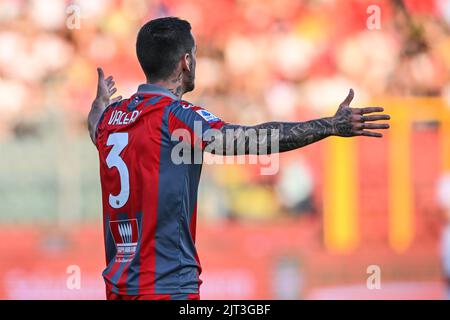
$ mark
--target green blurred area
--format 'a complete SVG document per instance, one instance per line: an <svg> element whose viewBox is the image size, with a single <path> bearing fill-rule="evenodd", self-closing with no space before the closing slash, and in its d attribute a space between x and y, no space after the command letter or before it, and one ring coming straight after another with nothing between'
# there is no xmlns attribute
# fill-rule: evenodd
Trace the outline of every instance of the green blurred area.
<svg viewBox="0 0 450 320"><path fill-rule="evenodd" d="M95 148L91 142L87 132L77 133L69 132L62 121L61 112L50 111L42 118L32 122L19 125L15 136L1 141L0 146L2 157L0 157L0 220L3 224L7 222L48 223L68 223L72 221L83 222L101 219L101 193L98 166L98 158Z"/></svg>

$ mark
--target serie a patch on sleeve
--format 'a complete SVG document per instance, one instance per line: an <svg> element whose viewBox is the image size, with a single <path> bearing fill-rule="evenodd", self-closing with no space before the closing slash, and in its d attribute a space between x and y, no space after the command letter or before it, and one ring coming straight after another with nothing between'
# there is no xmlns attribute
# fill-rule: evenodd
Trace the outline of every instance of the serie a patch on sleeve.
<svg viewBox="0 0 450 320"><path fill-rule="evenodd" d="M220 119L210 112L206 110L202 109L198 109L200 110L196 110L196 111L203 119L209 123L220 121Z"/></svg>

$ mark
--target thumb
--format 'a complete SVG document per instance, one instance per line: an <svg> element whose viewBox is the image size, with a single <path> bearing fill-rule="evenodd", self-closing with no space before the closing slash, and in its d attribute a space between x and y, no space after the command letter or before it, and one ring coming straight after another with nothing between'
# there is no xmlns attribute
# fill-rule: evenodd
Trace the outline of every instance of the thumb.
<svg viewBox="0 0 450 320"><path fill-rule="evenodd" d="M354 97L354 93L353 89L350 89L348 94L344 101L340 104L340 108L343 107L348 107L353 99Z"/></svg>
<svg viewBox="0 0 450 320"><path fill-rule="evenodd" d="M102 69L103 68L98 67L97 69L98 77L98 82L100 82L104 80L104 73Z"/></svg>

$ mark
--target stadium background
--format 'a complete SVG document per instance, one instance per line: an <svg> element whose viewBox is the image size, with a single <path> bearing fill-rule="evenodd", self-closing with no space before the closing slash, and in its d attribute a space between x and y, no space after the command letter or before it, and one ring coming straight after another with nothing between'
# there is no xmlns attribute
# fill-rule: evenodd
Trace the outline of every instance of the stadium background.
<svg viewBox="0 0 450 320"><path fill-rule="evenodd" d="M382 105L392 117L391 129L382 140L362 138L350 139L331 138L314 145L280 156L280 171L276 175L262 176L258 165L204 165L200 194L197 242L203 269L202 298L227 299L427 298L441 299L447 296L441 258L441 235L447 223L449 190L438 185L450 170L450 1L404 0L406 11L402 10L401 1L363 1L249 0L123 1L1 0L0 8L0 299L74 298L104 299L101 272L104 266L97 150L91 145L86 128L86 116L95 93L97 65L115 76L119 93L129 96L144 79L134 54L135 36L141 24L152 18L171 15L189 19L198 42L197 90L186 99L207 108L230 123L253 124L270 120L299 121L332 114L351 86L357 91L353 106ZM368 290L366 282L373 264L381 269L381 290ZM369 5L377 5L381 10L381 29L368 30ZM81 290L70 290L66 284L73 264L81 269ZM74 16L79 12L81 16L79 28L71 28Z"/></svg>

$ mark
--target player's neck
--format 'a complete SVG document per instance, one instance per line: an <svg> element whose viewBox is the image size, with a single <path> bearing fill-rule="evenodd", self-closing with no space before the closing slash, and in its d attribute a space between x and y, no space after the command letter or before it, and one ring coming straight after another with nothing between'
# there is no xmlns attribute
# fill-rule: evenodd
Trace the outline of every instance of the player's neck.
<svg viewBox="0 0 450 320"><path fill-rule="evenodd" d="M158 86L166 89L176 96L177 98L181 100L184 93L183 87L181 81L174 81L170 80L160 81L151 81L147 80L147 84L150 84Z"/></svg>

